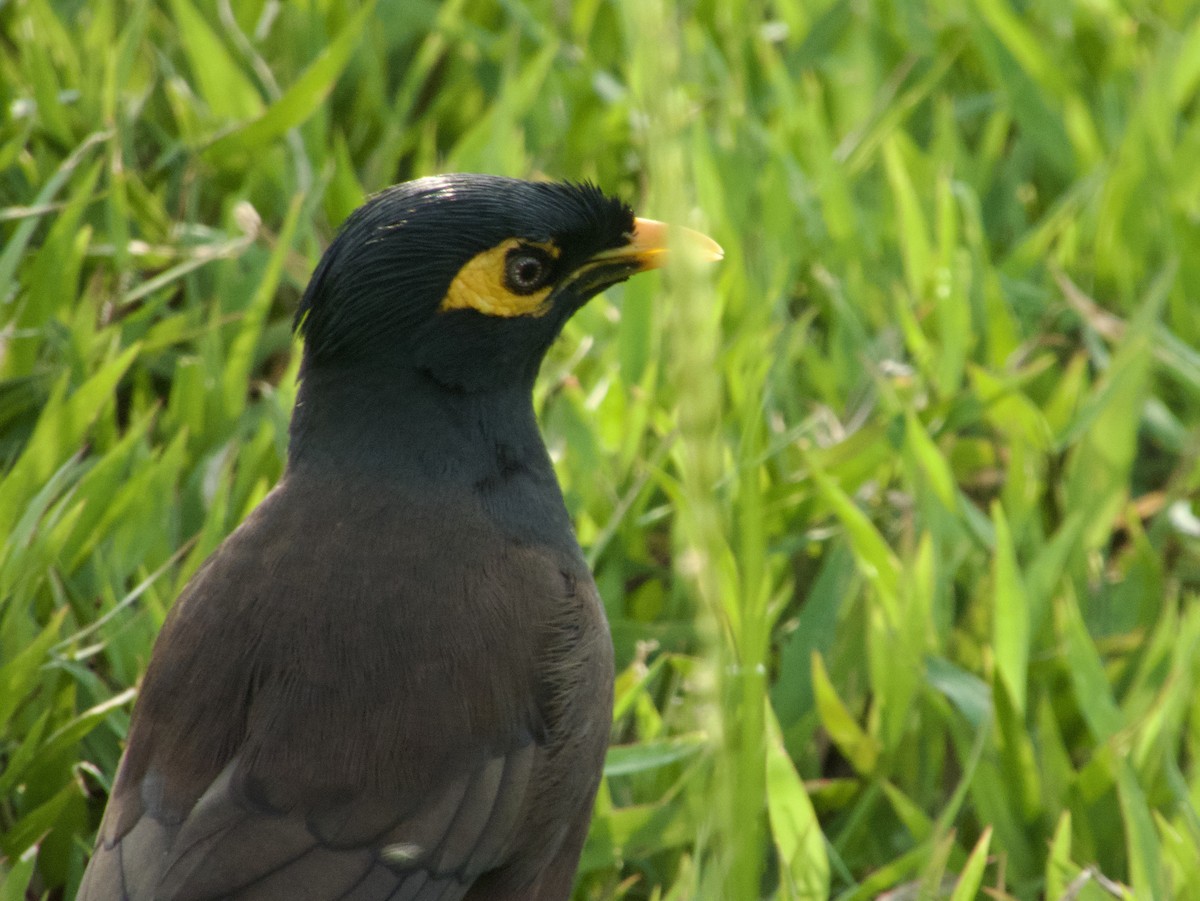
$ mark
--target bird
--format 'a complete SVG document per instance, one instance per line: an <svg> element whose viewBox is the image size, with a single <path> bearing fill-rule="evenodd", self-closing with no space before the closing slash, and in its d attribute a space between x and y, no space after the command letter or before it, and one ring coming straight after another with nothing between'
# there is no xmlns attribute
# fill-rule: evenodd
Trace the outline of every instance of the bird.
<svg viewBox="0 0 1200 901"><path fill-rule="evenodd" d="M79 901L554 901L569 898L598 787L611 726L614 659L604 608L577 539L535 417L531 392L542 360L568 319L597 293L639 272L662 266L675 247L689 247L699 259L720 259L720 246L700 233L643 218L593 184L454 174L415 179L377 193L347 218L312 274L295 318L303 349L284 471L277 485L199 568L168 612L139 688L123 753L78 896Z"/></svg>

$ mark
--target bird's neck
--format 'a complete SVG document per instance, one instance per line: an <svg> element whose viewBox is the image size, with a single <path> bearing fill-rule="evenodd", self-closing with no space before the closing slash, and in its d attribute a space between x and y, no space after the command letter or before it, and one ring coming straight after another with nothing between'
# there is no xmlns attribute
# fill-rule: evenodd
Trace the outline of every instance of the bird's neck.
<svg viewBox="0 0 1200 901"><path fill-rule="evenodd" d="M537 542L574 535L533 411L530 385L513 385L486 392L465 392L444 387L423 373L366 368L303 371L292 422L287 478L293 482L336 483L349 492L422 492L431 497L469 496L518 538ZM569 549L577 548L571 536Z"/></svg>
<svg viewBox="0 0 1200 901"><path fill-rule="evenodd" d="M331 466L349 475L360 473L374 482L387 482L393 475L407 480L417 475L440 482L445 478L483 478L499 456L524 465L550 469L533 412L530 386L515 385L484 392L465 392L443 386L425 374L414 370L346 366L303 370L290 432L289 466L298 470L308 465Z"/></svg>

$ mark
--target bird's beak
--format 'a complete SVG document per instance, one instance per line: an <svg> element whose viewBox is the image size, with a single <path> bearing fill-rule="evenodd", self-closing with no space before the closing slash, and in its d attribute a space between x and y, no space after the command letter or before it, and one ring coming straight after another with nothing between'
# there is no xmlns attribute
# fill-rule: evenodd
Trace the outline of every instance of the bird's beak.
<svg viewBox="0 0 1200 901"><path fill-rule="evenodd" d="M698 261L713 262L723 259L724 252L720 245L704 234L681 226L671 226L659 221L637 217L627 244L598 253L589 260L589 264L601 264L618 263L630 267L635 272L664 267L671 250L691 253Z"/></svg>
<svg viewBox="0 0 1200 901"><path fill-rule="evenodd" d="M664 267L671 252L689 253L701 262L711 262L723 259L723 248L710 238L698 232L678 226L669 226L659 221L637 218L632 232L628 234L626 243L594 254L576 269L560 289L568 285L576 296L585 299L604 289L643 271Z"/></svg>

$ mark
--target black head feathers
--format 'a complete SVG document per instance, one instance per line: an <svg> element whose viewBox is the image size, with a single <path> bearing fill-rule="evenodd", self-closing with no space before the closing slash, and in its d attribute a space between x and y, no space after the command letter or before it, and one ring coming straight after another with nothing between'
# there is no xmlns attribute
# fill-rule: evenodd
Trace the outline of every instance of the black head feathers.
<svg viewBox="0 0 1200 901"><path fill-rule="evenodd" d="M590 184L538 183L486 175L458 174L425 178L395 186L376 195L349 217L315 270L295 320L306 340L305 367L352 365L361 362L425 369L438 380L455 387L478 388L515 378L531 379L545 351L571 313L602 288L649 266L612 262L629 243L636 224L630 207Z"/></svg>

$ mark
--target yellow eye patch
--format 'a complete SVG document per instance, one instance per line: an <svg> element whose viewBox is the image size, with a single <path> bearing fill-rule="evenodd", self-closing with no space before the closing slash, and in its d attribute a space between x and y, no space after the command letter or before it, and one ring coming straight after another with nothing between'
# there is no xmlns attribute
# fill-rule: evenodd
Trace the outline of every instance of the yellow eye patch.
<svg viewBox="0 0 1200 901"><path fill-rule="evenodd" d="M462 266L452 281L439 307L440 312L461 309L473 309L486 315L509 318L520 316L542 316L550 309L545 302L553 288L553 282L528 294L513 293L506 285L506 268L510 251L522 247L536 247L557 260L561 252L555 244L524 241L512 238L488 250L478 254Z"/></svg>

